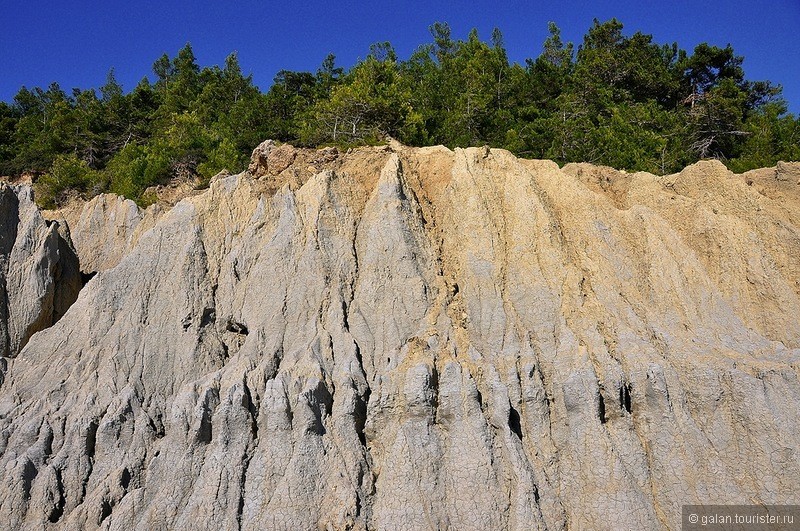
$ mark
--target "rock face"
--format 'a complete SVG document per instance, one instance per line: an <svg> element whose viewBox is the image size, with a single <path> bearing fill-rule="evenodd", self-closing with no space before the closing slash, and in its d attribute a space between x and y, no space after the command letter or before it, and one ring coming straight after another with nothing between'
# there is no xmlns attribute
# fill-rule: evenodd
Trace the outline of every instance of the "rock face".
<svg viewBox="0 0 800 531"><path fill-rule="evenodd" d="M800 224L800 187L787 179L777 200L713 162L698 163L675 175L626 174L576 165L562 171L552 162L519 160L499 149L366 148L321 159L313 176L304 166L308 157L285 150L276 164L269 160L273 145L261 153L268 167L260 180L246 174L214 180L209 191L181 202L140 231L131 210L87 205L79 219L101 243L76 246L97 274L58 323L34 335L8 367L0 398L0 520L11 529L679 529L682 503L800 503ZM10 271L26 263L11 257Z"/></svg>
<svg viewBox="0 0 800 531"><path fill-rule="evenodd" d="M16 356L33 334L50 326L59 320L76 298L82 286L77 257L67 240L59 231L59 224L45 221L34 203L30 187L9 185L0 182L0 385L3 380L3 374L8 358Z"/></svg>
<svg viewBox="0 0 800 531"><path fill-rule="evenodd" d="M81 208L72 207L64 211L48 212L48 218L70 227L70 238L80 259L80 268L84 274L91 274L114 267L136 244L140 235L153 226L163 212L162 207L154 206L144 212L131 200L112 194L102 194L85 203Z"/></svg>

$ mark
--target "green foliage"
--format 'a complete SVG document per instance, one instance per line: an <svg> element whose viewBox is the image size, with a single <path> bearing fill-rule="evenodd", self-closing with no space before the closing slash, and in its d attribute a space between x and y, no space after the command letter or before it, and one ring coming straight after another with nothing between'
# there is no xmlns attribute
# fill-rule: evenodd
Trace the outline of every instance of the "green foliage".
<svg viewBox="0 0 800 531"><path fill-rule="evenodd" d="M91 169L86 162L72 154L70 155L60 155L56 157L49 172L41 176L36 183L35 188L36 197L40 205L49 208L53 208L64 201L70 192L85 193L92 190L95 186L103 187L102 176L96 171Z"/></svg>
<svg viewBox="0 0 800 531"><path fill-rule="evenodd" d="M800 158L800 120L788 112L779 85L746 79L742 60L729 45L723 48L702 42L690 54L673 44L659 44L641 31L628 36L619 20L594 21L578 47L562 40L560 29L552 22L538 55L518 65L509 61L500 29L495 29L486 43L474 29L464 40L457 39L446 22L432 24L430 40L402 61L388 41L372 44L365 58L345 71L330 53L315 72L281 70L266 94L253 85L252 76L243 73L236 54L229 55L221 66L200 67L189 43L173 57L164 54L153 63L154 83L146 77L127 94L110 69L105 84L98 89L64 91L55 82L46 89L22 87L11 105L0 101L0 174L16 175L25 172L42 175L36 185L41 203L54 206L73 193L88 196L108 189L147 204L155 199L148 189L175 179L191 180L200 188L222 169L237 172L245 168L251 149L267 138L309 146L335 144L342 147L383 142L387 135L411 145L445 144L450 147L485 144L508 149L521 156L553 159L558 162L587 161L632 170L669 173L703 157L717 157L737 171Z"/></svg>
<svg viewBox="0 0 800 531"><path fill-rule="evenodd" d="M73 112L72 103L66 94L57 83L53 83L46 91L39 88L30 91L23 87L15 97L15 103L20 112L21 116L16 125L14 142L17 152L13 164L19 172L32 171L42 171L48 169L59 154L66 154L75 150L80 139L74 134L77 117L77 112Z"/></svg>
<svg viewBox="0 0 800 531"><path fill-rule="evenodd" d="M785 115L785 107L780 103L768 103L758 112L751 115L743 126L748 135L737 157L730 160L729 166L733 171L742 172L761 167L773 165L777 160L800 160L800 120L793 119L792 115Z"/></svg>
<svg viewBox="0 0 800 531"><path fill-rule="evenodd" d="M332 88L329 98L319 100L309 111L301 132L301 141L308 144L338 143L344 145L349 145L379 142L386 135L406 137L411 134L410 130L414 125L409 116L412 111L410 103L411 93L409 88L400 82L395 53L387 43L372 46L372 52L365 60L354 67L342 82Z"/></svg>
<svg viewBox="0 0 800 531"><path fill-rule="evenodd" d="M16 127L19 119L18 114L13 107L4 102L0 102L0 175L9 175L15 173L15 168L13 162L15 156L14 143L14 136Z"/></svg>
<svg viewBox="0 0 800 531"><path fill-rule="evenodd" d="M145 146L134 144L129 144L113 157L109 162L105 170L107 176L110 183L109 190L114 193L136 199L140 198L147 188L159 182L160 177L168 173L171 163L167 155L155 145Z"/></svg>
<svg viewBox="0 0 800 531"><path fill-rule="evenodd" d="M245 163L244 158L241 153L229 139L225 138L220 141L218 145L211 150L208 159L204 162L198 165L198 172L203 178L200 185L205 186L212 177L224 169L234 173L238 172L244 169Z"/></svg>

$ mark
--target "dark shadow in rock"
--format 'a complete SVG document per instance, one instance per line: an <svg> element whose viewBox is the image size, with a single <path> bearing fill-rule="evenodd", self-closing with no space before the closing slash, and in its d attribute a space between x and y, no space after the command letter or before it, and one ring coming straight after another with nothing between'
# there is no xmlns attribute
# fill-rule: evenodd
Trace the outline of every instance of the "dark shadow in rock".
<svg viewBox="0 0 800 531"><path fill-rule="evenodd" d="M509 411L509 417L508 421L509 427L514 434L521 440L523 436L521 425L521 421L519 413L513 406L510 406Z"/></svg>
<svg viewBox="0 0 800 531"><path fill-rule="evenodd" d="M606 413L605 401L601 390L598 394L598 413L601 423L606 423L608 419Z"/></svg>
<svg viewBox="0 0 800 531"><path fill-rule="evenodd" d="M620 389L620 401L621 405L628 414L632 414L632 406L630 388L630 384L626 382Z"/></svg>
<svg viewBox="0 0 800 531"><path fill-rule="evenodd" d="M248 335L248 328L242 323L237 322L231 319L229 319L226 325L226 329L227 331L243 335Z"/></svg>

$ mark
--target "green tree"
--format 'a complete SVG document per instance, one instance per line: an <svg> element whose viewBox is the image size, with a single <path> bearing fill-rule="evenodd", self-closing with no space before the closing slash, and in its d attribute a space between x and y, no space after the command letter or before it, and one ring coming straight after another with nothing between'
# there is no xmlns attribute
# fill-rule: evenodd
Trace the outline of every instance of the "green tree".
<svg viewBox="0 0 800 531"><path fill-rule="evenodd" d="M106 103L121 99L123 96L123 86L117 81L114 70L112 67L107 74L106 83L100 88L101 98L104 103Z"/></svg>
<svg viewBox="0 0 800 531"><path fill-rule="evenodd" d="M563 43L560 30L553 21L548 24L549 34L542 46L542 51L536 59L527 59L523 72L512 71L514 77L513 84L515 125L505 144L517 154L542 158L548 156L554 142L554 116L558 110L556 104L568 85L574 65L574 47L572 43Z"/></svg>
<svg viewBox="0 0 800 531"><path fill-rule="evenodd" d="M378 142L385 134L397 137L405 135L406 119L411 110L409 93L399 81L400 75L394 51L385 43L373 49L376 55L371 54L351 70L343 81L334 88L329 99L319 101L311 110L301 137L307 143L317 144L329 142L345 144Z"/></svg>
<svg viewBox="0 0 800 531"><path fill-rule="evenodd" d="M451 41L448 28L434 25L432 29L435 41L434 55L438 64L438 71L433 77L431 84L436 94L434 102L436 110L435 119L425 121L435 124L435 137L445 145L460 146L490 142L503 142L506 128L501 124L507 123L509 116L502 112L506 110L506 99L509 93L509 76L510 68L499 30L494 32L493 47L481 41L476 30L471 31L466 41Z"/></svg>
<svg viewBox="0 0 800 531"><path fill-rule="evenodd" d="M13 162L16 154L14 139L14 134L19 117L18 112L10 105L4 102L0 102L0 175L12 175L17 171Z"/></svg>
<svg viewBox="0 0 800 531"><path fill-rule="evenodd" d="M770 166L781 160L800 160L800 120L794 116L786 113L786 106L783 101L765 103L757 111L751 114L744 125L744 129L748 134L737 156L729 161L729 167L734 171L743 172L751 169Z"/></svg>
<svg viewBox="0 0 800 531"><path fill-rule="evenodd" d="M163 103L160 109L160 113L163 118L171 112L182 112L188 109L201 90L201 82L200 69L197 63L196 58L190 43L187 43L178 53L174 59L170 59L166 53L153 63L153 71L157 76L156 87L163 95Z"/></svg>
<svg viewBox="0 0 800 531"><path fill-rule="evenodd" d="M169 90L169 86L174 74L174 66L168 55L165 53L153 63L152 68L153 71L156 76L156 88L165 96Z"/></svg>
<svg viewBox="0 0 800 531"><path fill-rule="evenodd" d="M443 64L449 58L454 55L456 48L456 43L452 40L451 29L446 22L436 22L428 28L433 37L435 47L433 52L439 64Z"/></svg>
<svg viewBox="0 0 800 531"><path fill-rule="evenodd" d="M34 187L38 203L47 208L54 208L63 204L70 193L84 194L101 181L101 176L89 167L87 163L73 154L68 155L60 155L56 157L50 170L39 178Z"/></svg>
<svg viewBox="0 0 800 531"><path fill-rule="evenodd" d="M43 172L49 168L58 154L65 154L76 150L75 137L76 125L73 110L73 103L57 83L52 83L46 91L39 88L30 91L23 87L15 97L15 101L22 114L17 124L15 132L15 143L17 147L17 154L15 158L15 166L21 171Z"/></svg>
<svg viewBox="0 0 800 531"><path fill-rule="evenodd" d="M156 182L158 177L169 170L169 161L159 154L151 151L145 147L131 142L114 155L107 165L104 172L109 184L109 190L114 193L137 200L141 197L146 188Z"/></svg>
<svg viewBox="0 0 800 531"><path fill-rule="evenodd" d="M300 137L301 121L308 110L316 100L319 85L331 83L332 79L328 73L318 73L316 77L311 72L297 72L282 70L275 76L273 85L266 96L265 106L268 117L268 137L283 141L290 141Z"/></svg>
<svg viewBox="0 0 800 531"><path fill-rule="evenodd" d="M234 173L238 172L244 169L245 165L244 157L231 140L226 138L222 138L215 147L210 150L208 157L205 161L199 164L197 169L202 178L201 186L206 185L211 178L222 170L227 170Z"/></svg>

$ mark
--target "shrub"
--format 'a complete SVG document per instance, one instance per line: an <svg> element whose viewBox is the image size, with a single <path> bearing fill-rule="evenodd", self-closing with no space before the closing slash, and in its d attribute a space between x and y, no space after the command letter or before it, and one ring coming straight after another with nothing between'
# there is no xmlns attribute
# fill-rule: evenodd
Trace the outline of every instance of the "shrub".
<svg viewBox="0 0 800 531"><path fill-rule="evenodd" d="M69 196L69 192L73 191L81 195L93 194L103 187L103 175L89 167L87 163L73 154L57 156L49 171L40 177L34 186L38 204L44 208L54 208L63 204Z"/></svg>

